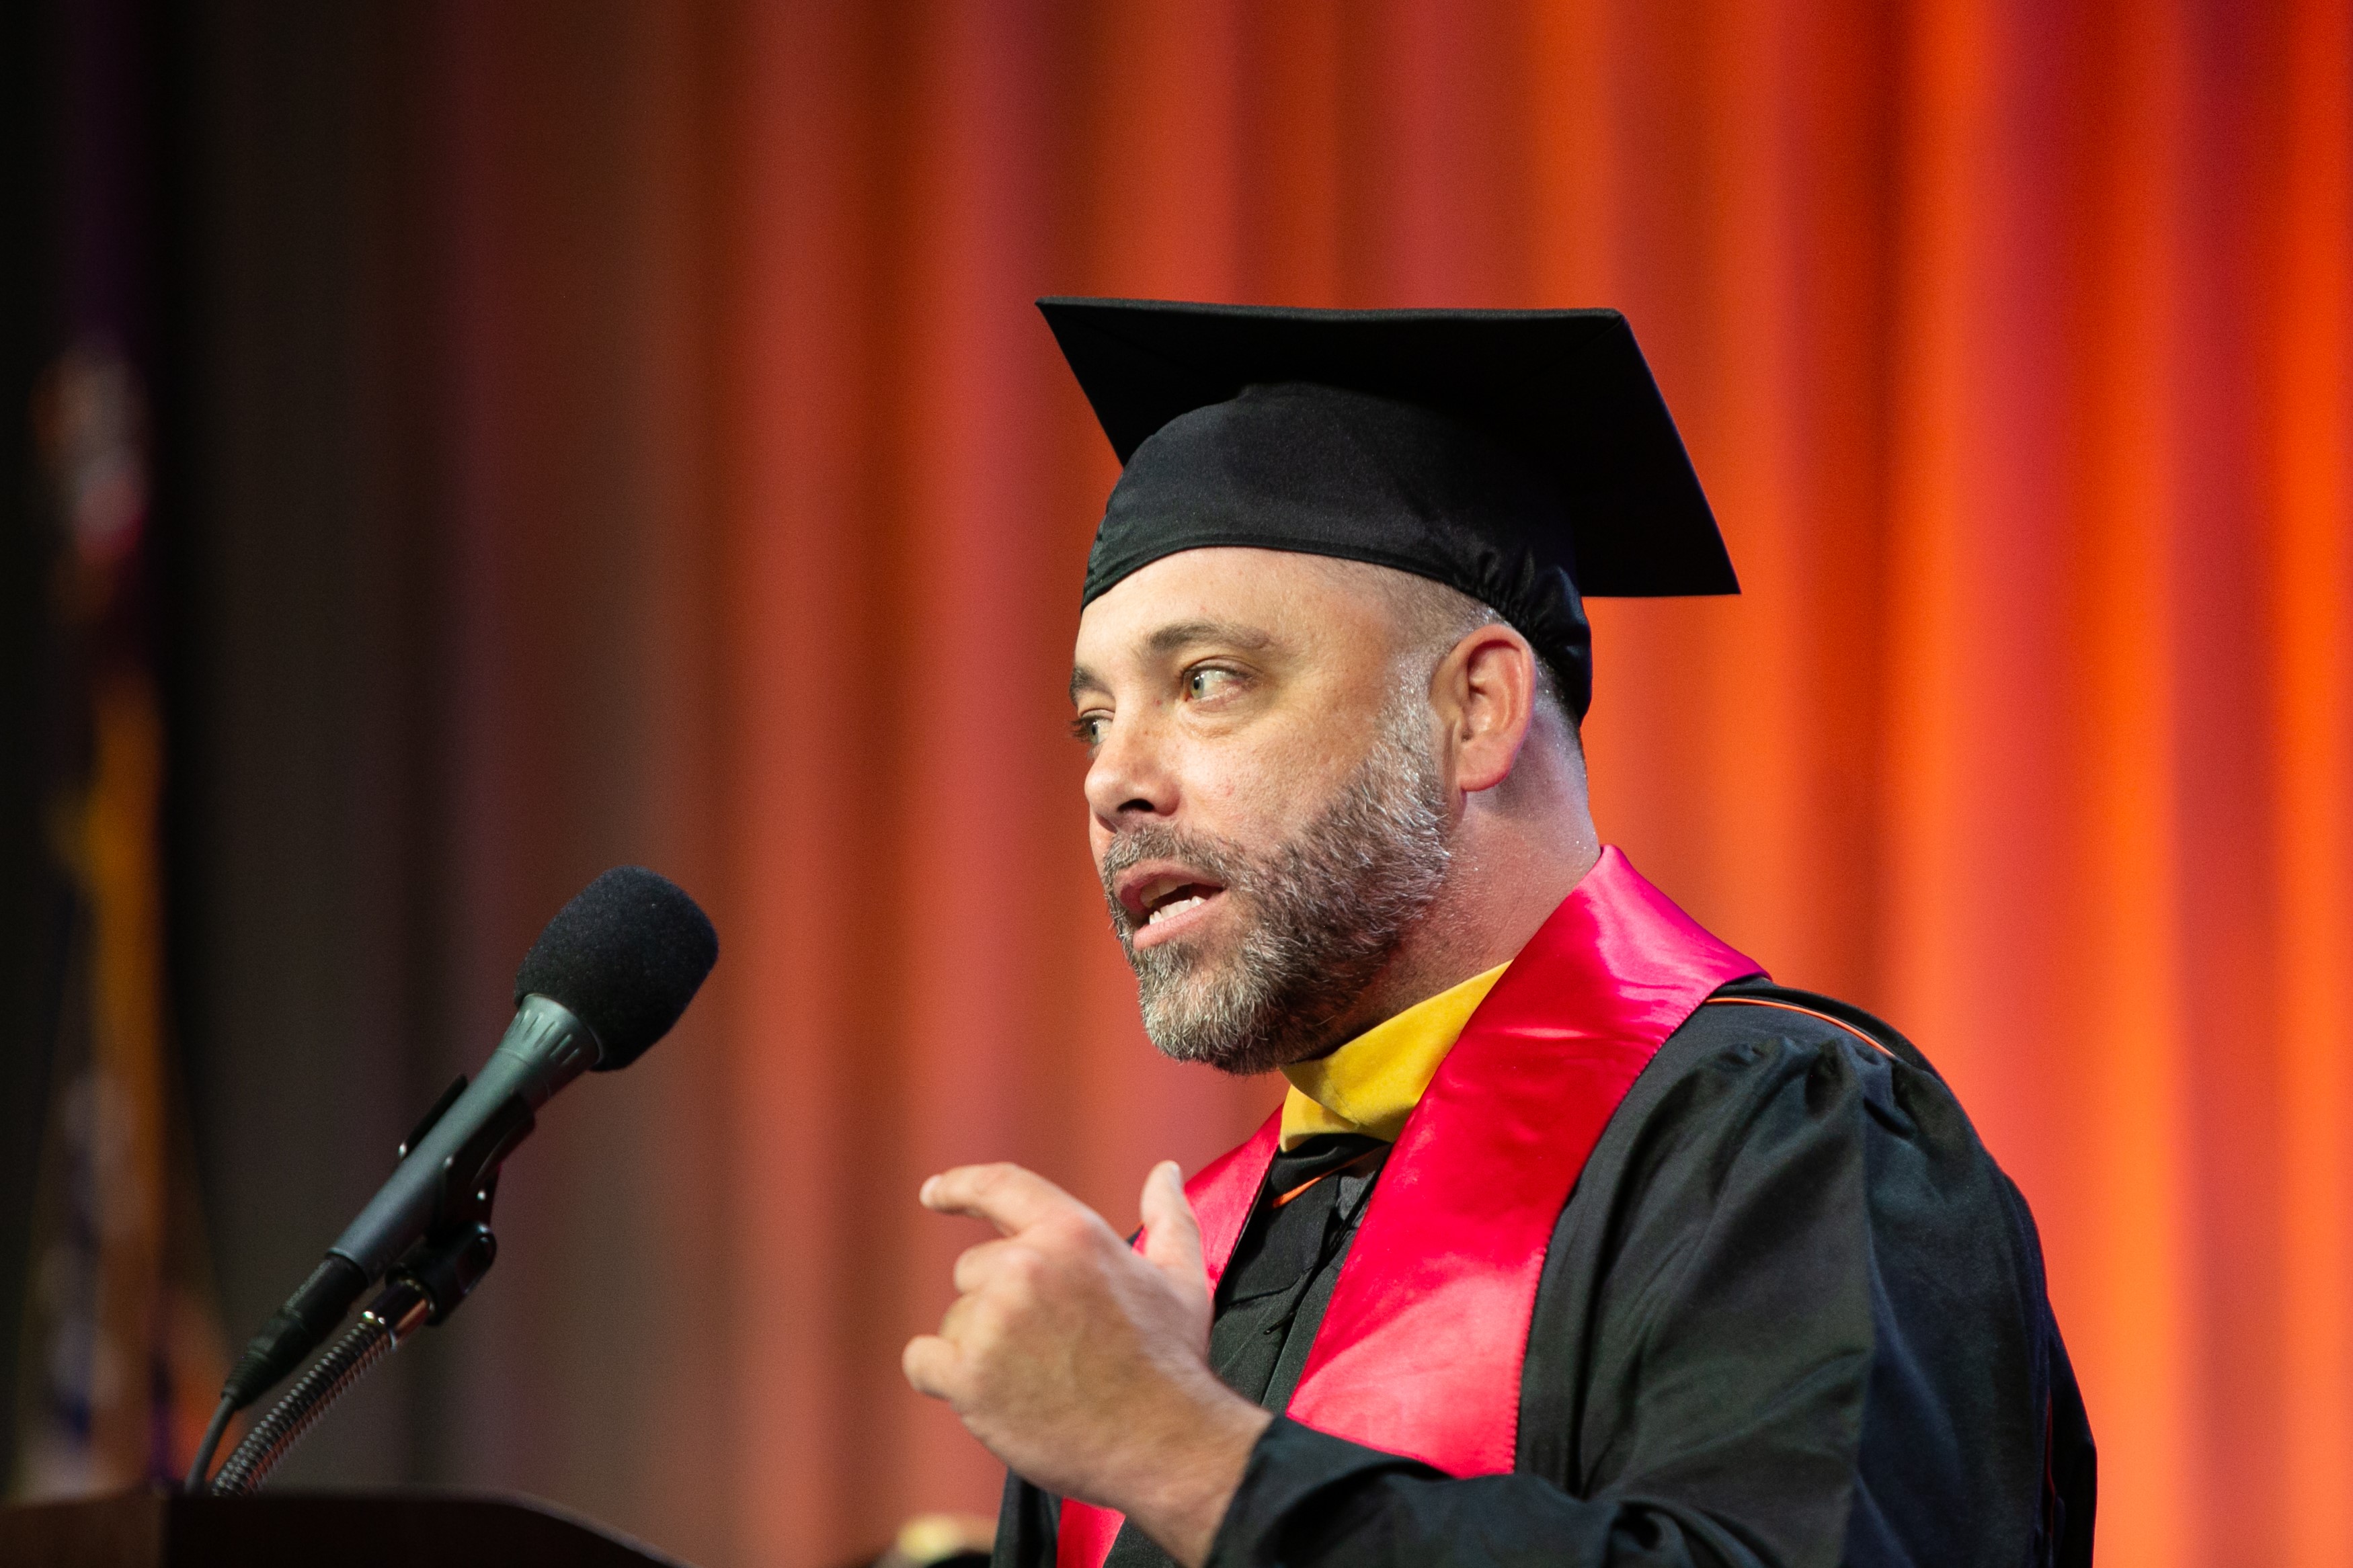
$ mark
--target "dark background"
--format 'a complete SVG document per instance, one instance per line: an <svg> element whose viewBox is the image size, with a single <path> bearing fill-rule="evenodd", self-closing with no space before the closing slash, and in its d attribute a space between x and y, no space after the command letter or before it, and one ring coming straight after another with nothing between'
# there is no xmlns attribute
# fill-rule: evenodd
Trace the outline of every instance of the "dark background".
<svg viewBox="0 0 2353 1568"><path fill-rule="evenodd" d="M381 1174L427 1088L436 1026L429 927L434 727L427 702L435 614L423 587L435 542L428 445L403 427L400 378L420 376L413 301L427 228L410 194L415 11L399 5L151 6L114 4L6 7L6 209L37 220L7 226L7 405L25 409L35 375L71 341L94 334L122 347L144 374L153 416L146 632L166 700L171 745L165 836L173 1012L225 1319L240 1334L256 1324ZM41 742L5 746L5 837L0 1140L0 1343L17 1343L31 1185L62 979L63 893L41 849L45 791L70 770L79 739L70 678L90 637L58 621L47 592L62 543L46 513L26 420L7 423L5 732ZM296 1458L289 1478L420 1472L406 1415L432 1372L430 1348L394 1363Z"/></svg>

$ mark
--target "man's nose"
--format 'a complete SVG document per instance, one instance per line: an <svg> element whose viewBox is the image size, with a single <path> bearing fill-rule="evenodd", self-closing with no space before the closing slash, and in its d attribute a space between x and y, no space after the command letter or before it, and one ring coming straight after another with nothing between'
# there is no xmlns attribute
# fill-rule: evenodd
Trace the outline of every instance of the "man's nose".
<svg viewBox="0 0 2353 1568"><path fill-rule="evenodd" d="M1176 780L1153 726L1141 721L1113 721L1093 758L1086 776L1085 790L1091 810L1098 820L1113 826L1140 816L1166 816L1174 813L1178 796Z"/></svg>

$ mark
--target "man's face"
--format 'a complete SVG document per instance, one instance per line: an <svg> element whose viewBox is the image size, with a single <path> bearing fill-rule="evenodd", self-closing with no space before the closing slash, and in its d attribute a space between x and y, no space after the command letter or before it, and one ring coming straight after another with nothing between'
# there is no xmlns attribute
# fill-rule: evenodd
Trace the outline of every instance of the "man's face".
<svg viewBox="0 0 2353 1568"><path fill-rule="evenodd" d="M1427 671L1404 666L1391 599L1380 590L1379 569L1282 552L1222 547L1179 552L1136 572L1086 608L1080 626L1072 685L1077 728L1093 753L1086 782L1093 852L1118 935L1137 974L1146 1028L1164 1053L1239 1072L1258 1072L1331 1048L1346 1015L1434 897L1445 876L1448 799L1435 759Z"/></svg>

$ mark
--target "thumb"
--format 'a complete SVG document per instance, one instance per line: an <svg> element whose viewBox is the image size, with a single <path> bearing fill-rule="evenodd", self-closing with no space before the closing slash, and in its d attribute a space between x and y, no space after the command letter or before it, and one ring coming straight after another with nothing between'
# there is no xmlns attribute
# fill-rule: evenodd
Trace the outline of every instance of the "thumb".
<svg viewBox="0 0 2353 1568"><path fill-rule="evenodd" d="M1207 1285L1200 1229L1196 1215L1184 1191L1178 1166L1172 1160L1156 1164L1145 1183L1140 1207L1145 1227L1143 1257L1181 1286L1206 1294Z"/></svg>

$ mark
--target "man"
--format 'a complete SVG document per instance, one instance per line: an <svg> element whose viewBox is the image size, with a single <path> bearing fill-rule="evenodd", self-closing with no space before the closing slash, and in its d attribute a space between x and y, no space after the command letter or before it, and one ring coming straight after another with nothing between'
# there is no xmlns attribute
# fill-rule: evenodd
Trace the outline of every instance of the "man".
<svg viewBox="0 0 2353 1568"><path fill-rule="evenodd" d="M1281 1069L1291 1090L1261 1134L1183 1185L1166 1163L1145 1183L1138 1247L1043 1178L1012 1166L963 1167L924 1184L927 1206L990 1219L1003 1235L964 1254L942 1330L906 1347L905 1371L1009 1465L998 1563L2088 1563L2094 1490L2090 1431L2045 1295L2031 1218L1928 1063L1887 1026L1841 1003L1783 989L1677 910L1595 834L1577 729L1591 687L1583 595L1736 592L1713 519L1630 334L1615 312L1323 312L1052 300L1042 306L1124 464L1091 555L1072 679L1094 854L1153 1039L1167 1054L1239 1074Z"/></svg>

